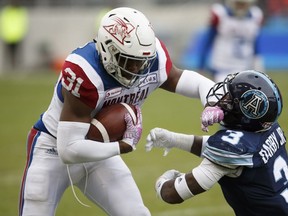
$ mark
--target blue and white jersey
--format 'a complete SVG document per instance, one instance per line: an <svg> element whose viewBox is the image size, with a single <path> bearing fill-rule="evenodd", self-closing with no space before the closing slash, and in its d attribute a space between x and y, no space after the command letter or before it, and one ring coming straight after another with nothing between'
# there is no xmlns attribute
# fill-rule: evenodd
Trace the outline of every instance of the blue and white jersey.
<svg viewBox="0 0 288 216"><path fill-rule="evenodd" d="M88 106L95 110L91 115L91 116L95 115L102 107L121 102L137 105L142 105L148 96L149 95L166 81L170 72L172 66L172 62L165 45L160 40L156 39L157 56L149 73L145 78L141 78L139 85L129 88L125 88L106 72L101 62L96 46L96 42L90 42L85 45L74 50L66 59L57 83L55 87L53 97L48 109L44 112L39 121L35 124L35 128L56 137L58 124L64 101L62 94L62 88L64 88Z"/></svg>
<svg viewBox="0 0 288 216"><path fill-rule="evenodd" d="M263 18L263 12L256 6L250 7L246 16L241 18L233 15L232 11L224 5L220 4L214 4L211 9L211 16L204 45L202 49L199 53L200 58L199 63L199 68L204 69L206 65L213 73L218 74L218 73L227 74L254 68L254 57L259 53L258 42L258 38ZM222 81L221 79L216 81Z"/></svg>
<svg viewBox="0 0 288 216"><path fill-rule="evenodd" d="M277 122L268 131L256 133L238 130L221 130L209 138L207 146L203 154L209 160L219 165L232 168L243 167L242 173L237 177L225 176L219 180L223 193L228 203L234 210L236 215L250 216L257 215L266 216L277 215L281 216L288 215L288 159L286 149L286 138L283 131Z"/></svg>

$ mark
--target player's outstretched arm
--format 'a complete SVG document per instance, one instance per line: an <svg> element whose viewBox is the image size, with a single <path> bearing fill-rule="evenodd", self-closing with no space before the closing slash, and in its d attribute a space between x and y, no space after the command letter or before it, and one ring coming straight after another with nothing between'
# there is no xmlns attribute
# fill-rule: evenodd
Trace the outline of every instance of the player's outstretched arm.
<svg viewBox="0 0 288 216"><path fill-rule="evenodd" d="M223 120L224 114L222 110L218 107L212 107L212 110L207 104L206 97L208 93L215 83L211 80L197 72L193 71L186 70L182 70L178 68L173 64L168 77L168 79L162 84L161 88L162 88L168 91L174 92L181 95L192 98L200 98L202 105L206 107L203 112L201 117L201 121L202 125L201 126L203 131L208 131L208 126L218 123ZM215 97L215 102L217 101Z"/></svg>
<svg viewBox="0 0 288 216"><path fill-rule="evenodd" d="M206 144L206 142L209 137L210 136L202 136L190 135L179 133L172 132L168 130L161 128L155 128L151 130L146 139L147 142L145 146L146 150L147 151L151 151L153 147L161 148L165 148L164 156L166 156L172 147L173 148L178 148L192 153L198 156L201 156Z"/></svg>
<svg viewBox="0 0 288 216"><path fill-rule="evenodd" d="M204 76L194 71L184 70L178 68L174 65L172 65L172 67L169 73L168 79L162 84L161 88L162 88L168 91L174 92L181 95L192 98L200 98L201 101L203 105L203 107L206 103L206 96L210 89L215 83L211 80Z"/></svg>
<svg viewBox="0 0 288 216"><path fill-rule="evenodd" d="M213 163L207 159L204 159L200 165L195 168L190 172L185 174L180 172L176 170L169 170L164 173L156 180L155 187L156 192L158 197L164 201L171 204L175 204L180 203L196 195L204 192L210 189L215 184L225 175L235 172L233 169L226 168Z"/></svg>

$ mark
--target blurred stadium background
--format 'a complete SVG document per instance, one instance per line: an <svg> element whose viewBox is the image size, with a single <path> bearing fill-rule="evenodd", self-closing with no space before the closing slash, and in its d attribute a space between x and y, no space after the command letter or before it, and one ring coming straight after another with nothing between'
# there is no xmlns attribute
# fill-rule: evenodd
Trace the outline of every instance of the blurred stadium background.
<svg viewBox="0 0 288 216"><path fill-rule="evenodd" d="M215 0L136 0L132 1L126 0L45 0L18 0L26 6L28 11L28 30L22 46L21 58L18 63L18 69L22 72L47 67L52 67L57 70L63 59L76 47L84 44L95 37L99 19L108 8L119 6L127 6L136 8L144 12L151 21L158 37L162 39L166 44L176 64L180 64L192 68L197 58L197 50L201 44L201 35L205 29L208 19L210 5L218 0ZM262 50L268 69L283 70L288 67L288 27L288 5L287 0L260 0L259 5L263 8L265 15L265 23L262 33ZM5 61L5 55L3 47L3 43L0 43L0 74L4 73L7 68ZM11 0L0 0L0 7L4 6Z"/></svg>
<svg viewBox="0 0 288 216"><path fill-rule="evenodd" d="M29 25L28 32L23 43L21 60L13 70L7 67L2 41L0 41L0 97L1 101L0 124L1 149L0 154L0 214L7 216L17 215L18 193L25 161L26 139L28 130L46 108L50 101L59 68L64 58L76 47L82 45L95 37L99 16L108 8L112 6L129 6L143 11L151 21L157 34L166 44L176 65L193 69L193 63L197 57L197 43L206 24L208 18L210 5L217 1L207 0L133 0L23 0L22 3L26 6L29 13ZM122 156L130 168L142 193L144 201L154 216L209 216L230 216L234 214L226 203L218 186L215 187L210 191L180 205L169 205L157 200L154 190L155 179L167 169L175 168L185 172L199 163L199 159L184 152L172 150L167 157L162 157L163 152L158 149L147 154L144 149L145 138L149 130L154 127L163 127L180 132L188 133L203 134L200 130L200 115L202 108L200 102L177 96L168 97L170 94L158 89L143 107L144 125L143 137L136 152ZM287 28L288 24L287 11L267 8L269 0L260 0L261 6L265 12L265 24L263 30L263 49L268 74L278 83L284 99L284 108L280 123L288 134L287 114L288 87L287 83L288 55L288 39ZM84 203L91 205L91 209L80 205L73 196L71 189L67 189L58 209L56 216L96 215L100 216L105 215L102 211L95 207L77 190L77 194ZM8 0L0 0L0 9L7 4ZM211 134L218 128L215 126L210 129ZM275 3L280 1L271 0Z"/></svg>

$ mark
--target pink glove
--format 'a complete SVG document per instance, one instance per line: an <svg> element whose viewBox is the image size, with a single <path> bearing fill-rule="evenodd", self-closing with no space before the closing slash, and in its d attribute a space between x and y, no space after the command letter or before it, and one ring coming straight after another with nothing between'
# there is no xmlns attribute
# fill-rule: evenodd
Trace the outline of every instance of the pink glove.
<svg viewBox="0 0 288 216"><path fill-rule="evenodd" d="M218 123L224 119L224 113L222 109L220 107L216 106L212 107L208 106L203 110L201 118L201 128L204 132L208 132L208 126L215 124L213 123Z"/></svg>
<svg viewBox="0 0 288 216"><path fill-rule="evenodd" d="M136 145L139 141L141 137L142 133L142 115L141 110L139 106L136 106L137 114L137 122L133 122L133 120L130 114L128 113L125 114L126 130L123 136L122 142L123 141L131 146L134 150L136 149Z"/></svg>

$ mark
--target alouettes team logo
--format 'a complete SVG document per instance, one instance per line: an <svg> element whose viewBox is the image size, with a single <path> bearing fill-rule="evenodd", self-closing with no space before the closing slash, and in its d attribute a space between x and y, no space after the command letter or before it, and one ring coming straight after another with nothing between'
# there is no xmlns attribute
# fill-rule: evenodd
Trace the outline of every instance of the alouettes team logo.
<svg viewBox="0 0 288 216"><path fill-rule="evenodd" d="M104 26L103 26L105 30L109 33L117 40L123 45L124 43L125 38L129 38L130 37L130 33L136 28L130 23L126 22L120 18L118 17L112 17L113 21L115 21L115 23L110 25Z"/></svg>

